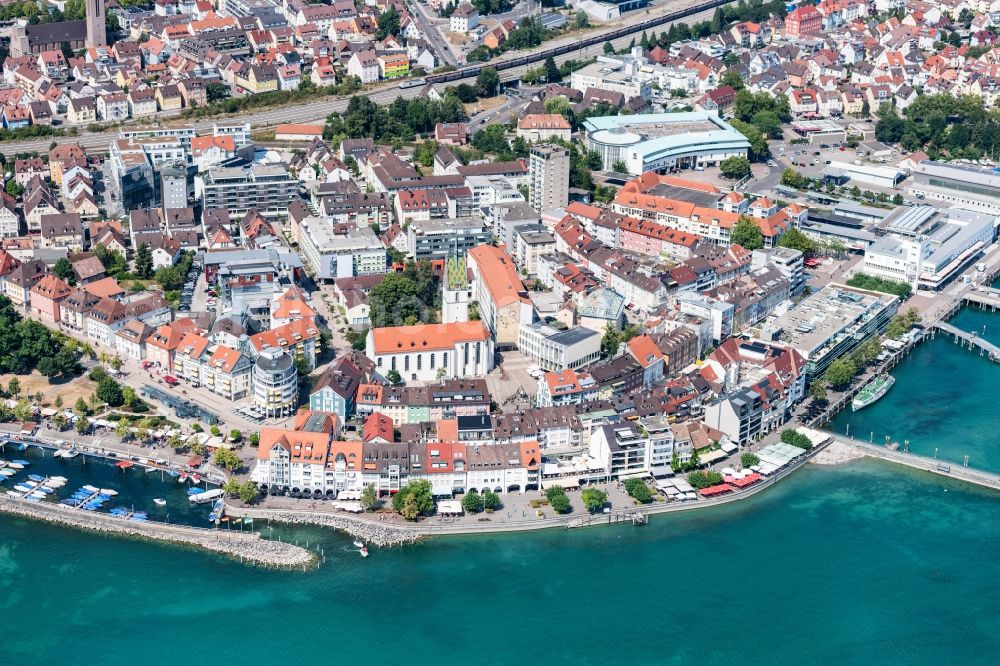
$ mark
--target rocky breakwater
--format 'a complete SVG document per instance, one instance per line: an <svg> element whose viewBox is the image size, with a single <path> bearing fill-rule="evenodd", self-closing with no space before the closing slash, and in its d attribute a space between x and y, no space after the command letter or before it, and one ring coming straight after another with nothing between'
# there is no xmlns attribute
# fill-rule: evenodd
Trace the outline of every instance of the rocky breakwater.
<svg viewBox="0 0 1000 666"><path fill-rule="evenodd" d="M72 527L109 534L196 546L237 558L246 563L272 567L297 568L312 565L316 560L315 554L303 548L290 544L261 539L259 534L205 529L148 521L132 521L94 512L85 512L55 504L45 503L31 503L17 499L0 497L0 512Z"/></svg>
<svg viewBox="0 0 1000 666"><path fill-rule="evenodd" d="M225 514L233 516L247 516L257 519L266 519L293 525L314 525L339 529L373 546L386 547L411 543L421 538L419 531L405 527L379 522L346 514L286 509L251 509L227 505Z"/></svg>

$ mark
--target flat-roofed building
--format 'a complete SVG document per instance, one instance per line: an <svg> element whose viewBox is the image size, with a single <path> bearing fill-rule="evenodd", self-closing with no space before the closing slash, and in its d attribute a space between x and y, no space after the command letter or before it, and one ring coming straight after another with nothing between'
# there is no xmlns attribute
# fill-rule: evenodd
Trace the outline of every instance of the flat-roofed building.
<svg viewBox="0 0 1000 666"><path fill-rule="evenodd" d="M287 215L288 205L296 199L299 183L282 163L241 167L219 167L211 168L196 180L196 187L200 192L204 209L215 208L225 208L231 216L242 216L252 209L267 217L279 217Z"/></svg>
<svg viewBox="0 0 1000 666"><path fill-rule="evenodd" d="M922 160L916 164L912 172L912 182L909 189L910 193L919 198L946 202L952 205L980 212L1000 214L1000 174L993 170L928 160Z"/></svg>
<svg viewBox="0 0 1000 666"><path fill-rule="evenodd" d="M779 341L796 349L806 360L805 372L809 380L821 376L833 361L848 354L872 337L881 333L898 310L900 300L894 295L860 289L836 283L831 283L800 302L798 306L765 326L761 337L767 341Z"/></svg>
<svg viewBox="0 0 1000 666"><path fill-rule="evenodd" d="M541 322L522 324L519 329L518 344L519 350L535 362L540 368L550 371L576 370L590 365L600 359L601 334L582 326L562 330Z"/></svg>
<svg viewBox="0 0 1000 666"><path fill-rule="evenodd" d="M996 213L982 213L959 209L940 209L927 205L911 207L901 207L879 224L879 229L887 233L866 249L861 272L886 279L910 283L914 288L939 289L955 277L995 239L997 225L1000 220Z"/></svg>
<svg viewBox="0 0 1000 666"><path fill-rule="evenodd" d="M480 219L469 217L465 218L420 220L411 223L407 232L407 248L409 253L415 260L428 259L442 259L455 254L463 254L475 247L490 242L492 235L486 226Z"/></svg>

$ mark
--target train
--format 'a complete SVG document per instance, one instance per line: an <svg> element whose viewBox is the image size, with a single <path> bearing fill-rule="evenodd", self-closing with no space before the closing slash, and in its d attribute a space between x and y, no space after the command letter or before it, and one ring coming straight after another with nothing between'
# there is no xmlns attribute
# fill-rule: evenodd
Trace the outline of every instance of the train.
<svg viewBox="0 0 1000 666"><path fill-rule="evenodd" d="M549 57L559 56L640 32L726 5L731 4L735 0L710 0L694 6L652 18L642 22L590 37L586 39L503 61L471 65L448 72L425 77L424 82L434 84L460 80L477 76L484 67L493 67L497 72L543 61Z"/></svg>

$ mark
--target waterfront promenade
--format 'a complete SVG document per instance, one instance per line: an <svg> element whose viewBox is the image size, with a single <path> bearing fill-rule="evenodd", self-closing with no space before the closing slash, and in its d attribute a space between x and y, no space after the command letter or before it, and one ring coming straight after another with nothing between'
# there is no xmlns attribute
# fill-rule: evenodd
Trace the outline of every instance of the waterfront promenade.
<svg viewBox="0 0 1000 666"><path fill-rule="evenodd" d="M478 514L455 518L430 517L415 523L407 523L394 514L349 514L328 505L318 504L314 507L299 509L283 509L239 506L228 502L225 511L230 516L247 516L257 520L271 520L282 523L319 525L340 529L356 537L368 540L375 545L391 546L410 542L422 536L464 535L528 531L556 528L571 528L631 522L637 517L643 522L651 515L688 511L718 506L745 499L764 491L799 469L826 448L832 439L812 449L805 455L758 483L741 490L736 489L726 495L689 501L662 501L628 507L616 507L608 513L589 513L577 511L562 515L539 517L532 519L506 519L502 509L492 514Z"/></svg>
<svg viewBox="0 0 1000 666"><path fill-rule="evenodd" d="M882 446L864 442L833 434L834 441L851 448L867 456L884 460L979 486L996 490L1000 490L1000 475L969 467L945 462L940 460L902 451L888 449Z"/></svg>

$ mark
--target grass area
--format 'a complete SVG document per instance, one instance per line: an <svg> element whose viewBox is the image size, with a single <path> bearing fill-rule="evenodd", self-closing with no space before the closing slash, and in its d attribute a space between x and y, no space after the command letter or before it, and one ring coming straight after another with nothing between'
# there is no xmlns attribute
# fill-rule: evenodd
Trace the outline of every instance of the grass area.
<svg viewBox="0 0 1000 666"><path fill-rule="evenodd" d="M86 400L97 388L96 383L83 375L64 382L50 383L48 378L35 371L28 375L22 375L6 374L0 375L0 383L5 389L11 379L16 378L20 385L22 395L31 395L39 392L43 394L42 406L53 407L56 396L61 396L64 408L72 408L77 399L81 397Z"/></svg>
<svg viewBox="0 0 1000 666"><path fill-rule="evenodd" d="M153 428L168 427L180 429L181 425L160 415L137 414L115 411L110 411L98 417L106 420L116 422L123 416L130 422L135 423L145 418L150 420Z"/></svg>

